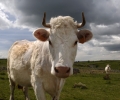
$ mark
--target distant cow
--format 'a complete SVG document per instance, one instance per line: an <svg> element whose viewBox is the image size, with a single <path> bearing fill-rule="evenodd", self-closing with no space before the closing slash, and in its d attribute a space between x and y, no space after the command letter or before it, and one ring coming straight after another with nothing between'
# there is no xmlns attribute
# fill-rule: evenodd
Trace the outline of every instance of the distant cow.
<svg viewBox="0 0 120 100"><path fill-rule="evenodd" d="M107 75L111 69L109 64L107 64L105 68L105 71Z"/></svg>
<svg viewBox="0 0 120 100"><path fill-rule="evenodd" d="M69 16L59 16L55 18L51 18L50 23L46 23L46 15L44 12L43 23L42 21L43 26L44 26L50 29L50 31L41 28L34 31L33 34L37 39L37 40L32 42L25 40L15 42L12 46L9 51L8 60L8 74L10 85L10 100L14 100L14 94L15 84L19 84L18 85L23 87L23 90L25 97L26 100L29 100L28 94L27 90L29 86L32 86L34 90L37 100L46 100L45 93L46 92L51 95L52 99L53 100L59 100L60 93L65 82L66 78L73 74L73 66L72 68L76 55L77 47L77 43L83 43L89 41L92 37L92 33L88 30L78 30L78 28L80 28L84 26L85 25L85 21L84 14L82 14L82 19L83 19L82 23L77 23Z"/></svg>

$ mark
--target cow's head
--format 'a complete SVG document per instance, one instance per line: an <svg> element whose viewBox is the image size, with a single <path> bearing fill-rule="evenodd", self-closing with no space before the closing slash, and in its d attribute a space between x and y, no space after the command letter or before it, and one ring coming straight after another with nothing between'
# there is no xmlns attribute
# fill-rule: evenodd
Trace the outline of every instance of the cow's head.
<svg viewBox="0 0 120 100"><path fill-rule="evenodd" d="M52 74L60 78L65 78L73 74L73 66L72 68L76 55L77 47L77 43L84 43L88 41L92 38L92 33L88 30L78 30L78 28L80 28L84 26L85 24L85 20L83 12L82 15L82 19L83 19L82 23L78 23L74 22L73 18L69 17L71 16L66 16L64 17L60 16L55 18L51 18L50 23L46 23L45 18L46 20L46 14L44 13L43 21L42 23L44 27L50 28L50 31L48 31L44 29L39 29L34 32L34 36L38 39L42 41L47 41L47 42L49 46L49 50L51 58L52 64L51 70L51 74Z"/></svg>

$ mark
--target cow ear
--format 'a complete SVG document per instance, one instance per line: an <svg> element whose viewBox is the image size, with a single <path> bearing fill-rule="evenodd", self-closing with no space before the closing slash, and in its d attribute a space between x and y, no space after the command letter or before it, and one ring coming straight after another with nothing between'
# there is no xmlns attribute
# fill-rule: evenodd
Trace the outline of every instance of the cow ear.
<svg viewBox="0 0 120 100"><path fill-rule="evenodd" d="M84 43L90 40L91 39L93 35L91 34L93 33L88 30L80 30L77 34L77 35L79 42L80 43Z"/></svg>
<svg viewBox="0 0 120 100"><path fill-rule="evenodd" d="M43 29L38 29L36 30L35 30L33 34L34 34L34 35L38 40L45 41L49 38L49 32L47 30Z"/></svg>

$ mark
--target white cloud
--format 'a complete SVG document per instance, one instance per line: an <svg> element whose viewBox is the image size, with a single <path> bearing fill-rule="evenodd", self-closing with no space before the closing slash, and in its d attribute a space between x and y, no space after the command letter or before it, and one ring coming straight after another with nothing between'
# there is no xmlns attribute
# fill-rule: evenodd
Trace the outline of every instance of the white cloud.
<svg viewBox="0 0 120 100"><path fill-rule="evenodd" d="M0 10L0 29L4 29L9 28L11 27L13 22L9 20L8 19L9 16L1 9Z"/></svg>
<svg viewBox="0 0 120 100"><path fill-rule="evenodd" d="M87 51L84 51L84 49L80 51L81 50L78 50L76 58L76 61L86 61L90 60L90 61L105 60L119 60L120 58L119 53L120 55L120 52L118 51L109 51L107 50L103 47L95 47L91 48L87 48L89 49Z"/></svg>

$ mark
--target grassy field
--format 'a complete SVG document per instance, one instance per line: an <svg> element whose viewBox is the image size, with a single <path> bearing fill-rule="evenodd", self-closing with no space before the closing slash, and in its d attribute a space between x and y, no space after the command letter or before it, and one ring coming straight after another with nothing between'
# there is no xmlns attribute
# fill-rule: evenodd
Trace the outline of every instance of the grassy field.
<svg viewBox="0 0 120 100"><path fill-rule="evenodd" d="M120 61L87 61L85 62L75 62L74 67L80 69L80 73L78 74L72 75L71 77L67 78L65 85L61 93L60 100L120 100L120 71L119 73L120 67ZM9 83L8 78L6 72L6 70L2 70L1 72L0 70L0 100L8 100L9 98ZM105 75L104 70L103 70L106 64L110 63L111 67L113 70L110 74L110 80L104 80L103 78ZM24 100L24 97L22 91L16 88L15 93L15 100ZM76 83L78 83L81 82L86 85L87 89L82 89L78 87L79 88L73 88L73 85ZM31 100L35 100L35 98L34 93L32 88L30 88L29 91L29 93ZM4 66L6 66L6 60L0 60L0 68ZM47 96L47 100L51 100L49 95L45 95Z"/></svg>

